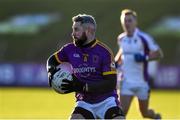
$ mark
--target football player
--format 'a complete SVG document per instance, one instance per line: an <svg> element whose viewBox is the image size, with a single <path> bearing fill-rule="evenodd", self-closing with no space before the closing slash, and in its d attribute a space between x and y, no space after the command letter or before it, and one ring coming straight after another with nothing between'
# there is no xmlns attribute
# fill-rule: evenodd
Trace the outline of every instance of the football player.
<svg viewBox="0 0 180 120"><path fill-rule="evenodd" d="M148 62L152 60L156 60L160 59L163 55L161 50L159 46L148 34L143 32L137 28L137 17L136 12L129 9L126 9L122 11L120 19L124 32L125 33L120 34L117 39L119 47L119 50L115 57L116 65L119 72L118 73L118 79L120 79L120 99L124 113L126 115L129 109L131 103L134 96L138 97L138 99L140 111L143 117L146 118L160 119L161 117L159 113L156 113L153 109L149 109L149 104L150 88L148 84L148 76L147 72Z"/></svg>
<svg viewBox="0 0 180 120"><path fill-rule="evenodd" d="M65 79L63 80L62 89L66 91L66 93L75 92L76 101L76 105L72 114L70 118L73 119L112 119L125 118L119 105L117 92L116 89L116 72L114 60L114 57L111 50L104 44L97 39L95 34L96 32L96 22L94 18L90 15L82 14L77 15L72 18L73 23L72 28L72 34L73 42L65 45L58 51L56 52L48 58L47 62L49 78L49 82L51 85L51 81L53 74L57 71L55 67L64 62L68 62L72 64L73 68L73 80L71 81Z"/></svg>

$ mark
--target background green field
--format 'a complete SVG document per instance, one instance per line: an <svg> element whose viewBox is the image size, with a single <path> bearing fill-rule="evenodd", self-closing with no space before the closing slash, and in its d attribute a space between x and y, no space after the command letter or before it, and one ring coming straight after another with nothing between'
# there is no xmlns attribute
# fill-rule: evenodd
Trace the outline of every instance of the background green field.
<svg viewBox="0 0 180 120"><path fill-rule="evenodd" d="M74 94L70 94L62 95L58 94L54 91L52 89L44 88L1 88L0 91L0 118L3 119L11 118L14 119L14 118L19 119L55 119L55 118L68 119L69 115L70 115L75 103L74 100ZM150 107L153 108L161 113L164 119L180 119L180 91L171 91L163 90L159 91L155 90L157 91L152 91L150 102ZM137 101L135 98L134 100L131 107L129 112L127 118L136 119L140 119L142 118L138 110L138 106Z"/></svg>

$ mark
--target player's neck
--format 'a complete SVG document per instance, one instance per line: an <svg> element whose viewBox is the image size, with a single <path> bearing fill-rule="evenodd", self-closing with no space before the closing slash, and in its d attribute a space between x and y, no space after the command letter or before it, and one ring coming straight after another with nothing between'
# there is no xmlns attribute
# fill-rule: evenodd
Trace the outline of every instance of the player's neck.
<svg viewBox="0 0 180 120"><path fill-rule="evenodd" d="M95 37L94 40L92 40L88 43L81 47L85 48L83 47L89 47L93 45L96 41Z"/></svg>
<svg viewBox="0 0 180 120"><path fill-rule="evenodd" d="M135 29L134 29L130 31L127 31L127 36L129 37L133 37L134 33L135 33Z"/></svg>

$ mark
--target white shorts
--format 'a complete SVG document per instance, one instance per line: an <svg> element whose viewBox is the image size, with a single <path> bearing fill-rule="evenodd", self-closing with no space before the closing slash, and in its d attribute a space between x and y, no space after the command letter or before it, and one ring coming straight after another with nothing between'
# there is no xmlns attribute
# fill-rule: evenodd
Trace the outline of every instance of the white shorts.
<svg viewBox="0 0 180 120"><path fill-rule="evenodd" d="M83 101L80 101L76 102L76 107L81 107L89 111L93 114L94 118L104 119L105 114L108 109L112 107L118 106L116 101L114 97L110 97L101 102L94 104L90 104Z"/></svg>
<svg viewBox="0 0 180 120"><path fill-rule="evenodd" d="M147 83L139 84L137 84L129 83L125 81L121 81L120 90L120 94L123 95L137 96L138 98L138 99L142 100L146 100L150 97L149 96L150 89Z"/></svg>

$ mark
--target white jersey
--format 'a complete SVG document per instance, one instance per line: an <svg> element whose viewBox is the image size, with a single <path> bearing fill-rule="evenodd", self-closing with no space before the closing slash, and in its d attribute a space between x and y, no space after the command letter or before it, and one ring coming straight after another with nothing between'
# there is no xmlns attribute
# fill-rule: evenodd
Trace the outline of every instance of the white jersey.
<svg viewBox="0 0 180 120"><path fill-rule="evenodd" d="M125 34L127 33L123 33L118 36L118 41L119 49L123 50L122 51L121 59L122 61L121 68L122 80L123 80L129 83L136 84L142 84L146 83L148 75L147 67L148 67L147 61L145 62L136 62L133 55L139 53L143 55L147 55L149 52L150 51L156 51L160 48L150 36L143 32L138 29L136 29L133 36L131 37L129 37Z"/></svg>

